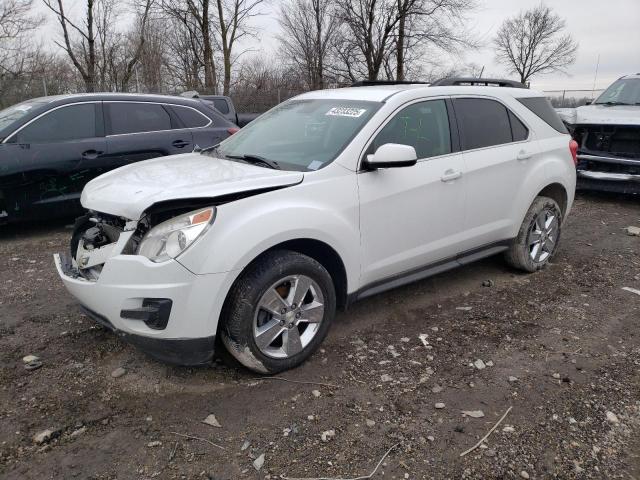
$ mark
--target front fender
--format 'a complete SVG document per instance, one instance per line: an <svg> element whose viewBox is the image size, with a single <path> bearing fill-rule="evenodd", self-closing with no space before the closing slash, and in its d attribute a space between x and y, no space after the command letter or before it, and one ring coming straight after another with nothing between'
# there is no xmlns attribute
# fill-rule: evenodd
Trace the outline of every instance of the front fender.
<svg viewBox="0 0 640 480"><path fill-rule="evenodd" d="M204 237L177 259L186 267L197 275L235 271L239 272L262 253L279 244L290 240L311 239L325 243L338 253L345 267L349 291L357 289L360 271L360 259L359 212L354 173L326 180L331 182L331 188L324 184L325 180L311 181L292 187L265 193L219 206L214 223Z"/></svg>

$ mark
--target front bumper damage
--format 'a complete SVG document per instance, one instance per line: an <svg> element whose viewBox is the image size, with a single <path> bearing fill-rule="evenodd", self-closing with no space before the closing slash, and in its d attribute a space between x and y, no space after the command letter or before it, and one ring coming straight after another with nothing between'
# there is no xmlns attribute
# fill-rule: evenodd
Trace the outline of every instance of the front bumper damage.
<svg viewBox="0 0 640 480"><path fill-rule="evenodd" d="M86 314L105 327L160 361L182 365L200 365L209 363L213 360L216 327L222 301L217 293L225 290L228 274L196 275L175 260L155 263L142 256L122 253L132 232L123 231L116 242L90 251L82 249L85 265L99 267L88 274L79 267L69 254L55 254L54 259L58 273L66 288L78 301Z"/></svg>
<svg viewBox="0 0 640 480"><path fill-rule="evenodd" d="M569 126L573 137L578 143L577 188L583 190L595 190L620 193L640 193L640 127L634 126L604 125L582 125L578 126Z"/></svg>
<svg viewBox="0 0 640 480"><path fill-rule="evenodd" d="M627 194L635 193L640 195L640 160L625 158L579 153L578 154L577 177L577 188L581 190L594 190Z"/></svg>

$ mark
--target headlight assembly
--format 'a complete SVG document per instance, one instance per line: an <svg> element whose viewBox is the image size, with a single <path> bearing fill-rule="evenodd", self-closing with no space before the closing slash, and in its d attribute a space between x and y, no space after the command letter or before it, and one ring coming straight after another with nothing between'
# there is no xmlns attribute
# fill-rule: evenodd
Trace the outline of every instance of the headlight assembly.
<svg viewBox="0 0 640 480"><path fill-rule="evenodd" d="M140 243L137 254L144 256L157 263L164 262L181 254L203 234L213 222L215 217L215 206L206 209L191 212L172 218L153 227L145 234Z"/></svg>

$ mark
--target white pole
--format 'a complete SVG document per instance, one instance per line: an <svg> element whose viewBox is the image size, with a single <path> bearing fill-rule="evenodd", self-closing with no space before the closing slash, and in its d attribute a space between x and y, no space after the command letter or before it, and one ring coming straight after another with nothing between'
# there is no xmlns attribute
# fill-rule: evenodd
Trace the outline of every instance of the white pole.
<svg viewBox="0 0 640 480"><path fill-rule="evenodd" d="M594 95L596 84L597 77L599 68L600 54L598 54L596 67L595 71L594 80L592 91L592 95L591 99L593 102L594 98Z"/></svg>

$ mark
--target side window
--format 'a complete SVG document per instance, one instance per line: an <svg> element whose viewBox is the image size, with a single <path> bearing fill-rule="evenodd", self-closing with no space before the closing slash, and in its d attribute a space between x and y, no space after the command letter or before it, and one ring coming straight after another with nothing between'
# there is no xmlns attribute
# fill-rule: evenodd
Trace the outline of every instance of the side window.
<svg viewBox="0 0 640 480"><path fill-rule="evenodd" d="M171 107L179 118L183 124L187 128L195 128L207 126L211 121L208 117L196 110L192 108L182 106L172 105Z"/></svg>
<svg viewBox="0 0 640 480"><path fill-rule="evenodd" d="M451 138L446 104L444 100L433 100L414 104L407 107L394 116L377 135L373 143L373 152L382 145L389 143L406 144L415 148L418 158L422 159L444 154L451 153Z"/></svg>
<svg viewBox="0 0 640 480"><path fill-rule="evenodd" d="M529 135L529 131L527 127L510 111L508 111L511 127L513 140L514 142L523 141L527 139Z"/></svg>
<svg viewBox="0 0 640 480"><path fill-rule="evenodd" d="M17 139L18 143L50 143L91 138L96 136L96 105L91 103L66 106L59 108L48 113L38 119L17 133Z"/></svg>
<svg viewBox="0 0 640 480"><path fill-rule="evenodd" d="M461 130L461 136L463 149L468 150L510 143L512 139L511 125L506 107L494 100L474 98L454 99L456 117Z"/></svg>
<svg viewBox="0 0 640 480"><path fill-rule="evenodd" d="M111 129L110 134L121 134L147 132L168 130L172 129L170 116L161 104L147 103L111 102L106 104L109 115Z"/></svg>
<svg viewBox="0 0 640 480"><path fill-rule="evenodd" d="M530 98L518 98L518 101L524 105L535 114L553 128L559 132L565 134L569 133L561 119L551 105L548 99L541 97L532 97Z"/></svg>

